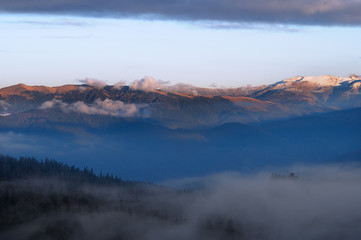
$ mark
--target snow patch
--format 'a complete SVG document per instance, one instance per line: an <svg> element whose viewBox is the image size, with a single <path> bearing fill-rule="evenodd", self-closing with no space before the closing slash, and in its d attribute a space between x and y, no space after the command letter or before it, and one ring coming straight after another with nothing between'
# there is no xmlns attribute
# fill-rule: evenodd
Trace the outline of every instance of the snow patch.
<svg viewBox="0 0 361 240"><path fill-rule="evenodd" d="M343 78L335 76L325 75L321 76L308 76L303 78L302 81L318 84L320 86L338 86L343 82L352 80L349 78Z"/></svg>
<svg viewBox="0 0 361 240"><path fill-rule="evenodd" d="M301 80L305 77L301 76L297 76L289 78L288 78L282 81L283 82L296 82Z"/></svg>
<svg viewBox="0 0 361 240"><path fill-rule="evenodd" d="M319 85L320 87L329 86L340 86L342 82L346 82L350 83L353 81L357 80L361 80L360 76L353 74L349 76L351 77L339 77L330 75L312 76L307 76L305 77L301 76L297 76L289 78L286 79L280 82L278 88L288 86L286 85L291 84L297 82L307 82Z"/></svg>

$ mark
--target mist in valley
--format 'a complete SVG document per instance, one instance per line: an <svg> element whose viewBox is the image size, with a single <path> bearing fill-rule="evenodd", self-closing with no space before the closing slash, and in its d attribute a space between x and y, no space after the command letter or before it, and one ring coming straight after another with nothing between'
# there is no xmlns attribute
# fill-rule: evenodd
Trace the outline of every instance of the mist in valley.
<svg viewBox="0 0 361 240"><path fill-rule="evenodd" d="M53 178L5 181L1 182L2 193L11 195L13 200L21 195L21 200L7 208L8 212L14 211L18 219L11 225L2 224L0 238L5 239L154 239L359 239L361 235L360 225L361 220L359 183L361 179L361 168L358 164L350 165L298 166L282 169L280 173L264 172L246 175L235 172L228 172L197 178L187 178L170 180L157 185L140 183L134 185L108 186L85 184ZM294 171L295 175L289 174Z"/></svg>
<svg viewBox="0 0 361 240"><path fill-rule="evenodd" d="M26 129L1 129L0 134L0 153L16 157L25 156L43 159L49 157L75 166L92 168L97 172L108 172L126 179L141 181L150 181L156 183L172 179L203 176L226 171L237 171L243 173L256 173L260 171L269 171L298 164L319 164L357 162L361 161L360 154L361 129L359 124L360 118L360 108L347 110L275 121L253 124L230 123L206 128L192 129L171 129L145 121L127 121L122 119L106 118L109 122L101 128L96 128L87 126L65 124L59 129L33 127Z"/></svg>

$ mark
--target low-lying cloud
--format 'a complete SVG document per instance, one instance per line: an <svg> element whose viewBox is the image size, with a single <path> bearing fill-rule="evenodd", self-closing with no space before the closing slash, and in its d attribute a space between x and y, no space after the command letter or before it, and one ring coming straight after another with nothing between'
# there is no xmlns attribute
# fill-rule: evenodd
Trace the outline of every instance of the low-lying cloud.
<svg viewBox="0 0 361 240"><path fill-rule="evenodd" d="M159 89L168 91L184 93L185 92L190 93L197 94L197 88L194 86L190 84L183 83L179 83L171 86L169 81L156 80L155 78L149 76L145 76L145 77L139 80L134 80L130 85L129 83L130 88L134 90L151 91ZM126 82L120 82L116 84L112 87L119 89L126 84L124 83Z"/></svg>
<svg viewBox="0 0 361 240"><path fill-rule="evenodd" d="M3 100L0 100L0 117L6 117L11 115L12 114L6 111L11 107L11 106L12 105Z"/></svg>
<svg viewBox="0 0 361 240"><path fill-rule="evenodd" d="M105 0L101 1L91 0L64 0L60 1L54 0L40 0L36 1L20 0L15 1L5 0L0 2L0 11L4 12L23 13L69 14L76 15L101 17L132 18L136 17L154 19L190 20L236 22L247 22L308 25L361 25L361 14L360 16L361 2L358 0L331 0L327 1L323 0L244 0L240 1L236 0L218 1L220 0L199 0L189 1L183 0L173 1L153 0L155 1L137 0Z"/></svg>
<svg viewBox="0 0 361 240"><path fill-rule="evenodd" d="M3 100L0 100L0 109L4 110L8 110L8 108L12 107L10 106L12 105Z"/></svg>
<svg viewBox="0 0 361 240"><path fill-rule="evenodd" d="M164 87L165 85L169 83L161 80L157 80L151 77L147 76L142 79L133 81L133 82L130 86L131 89L136 90L149 91Z"/></svg>
<svg viewBox="0 0 361 240"><path fill-rule="evenodd" d="M146 112L149 112L148 105L146 104L127 104L121 101L113 101L109 99L102 100L98 99L93 103L90 104L80 101L73 103L66 103L59 100L53 99L53 100L45 102L40 106L40 109L47 109L51 108L58 107L64 112L68 113L69 112L77 112L85 114L94 115L106 115L116 117L145 117L147 116Z"/></svg>
<svg viewBox="0 0 361 240"><path fill-rule="evenodd" d="M124 86L130 85L129 86L132 90L150 91L158 89L163 89L167 88L168 81L157 80L154 78L149 76L145 76L144 78L137 80L135 80L129 84L128 84L124 81L120 81L116 83L112 86L114 89L120 89ZM104 81L96 79L90 78L85 78L87 79L80 80L78 81L86 85L99 89L103 89L107 85Z"/></svg>
<svg viewBox="0 0 361 240"><path fill-rule="evenodd" d="M45 229L53 229L57 233L67 233L70 239L125 239L153 240L172 239L187 239L191 240L204 239L212 240L227 239L293 240L316 239L321 240L352 239L361 239L361 233L360 225L361 211L359 206L361 199L361 193L359 189L361 174L360 168L354 166L346 167L323 167L300 168L300 178L289 178L271 179L269 173L252 176L243 176L236 173L225 173L212 176L201 179L206 187L196 190L174 191L170 189L161 189L154 186L143 186L146 191L127 193L123 188L97 187L78 188L78 194L87 194L89 199L98 199L105 204L96 210L59 212L33 219L5 232L3 236L12 239L28 239L32 236L47 236L51 234ZM66 196L67 187L62 182L58 183L49 181L33 183L27 180L20 183L18 189L38 191L44 196L52 195L55 191Z"/></svg>
<svg viewBox="0 0 361 240"><path fill-rule="evenodd" d="M126 86L126 82L124 81L120 81L115 84L113 86L114 89L118 89L118 90L125 86Z"/></svg>
<svg viewBox="0 0 361 240"><path fill-rule="evenodd" d="M190 84L184 83L179 83L172 85L169 81L165 81L151 77L152 76L146 76L143 78L137 79L129 83L125 81L120 81L111 86L114 89L119 90L126 86L133 90L146 91L163 90L172 92L183 93L191 93L194 95L198 95L199 88ZM105 82L100 80L89 78L83 80L79 80L79 82L96 89L102 89L108 85ZM85 91L87 88L83 86L79 86L79 91ZM215 90L216 88L215 84L212 86ZM208 92L204 95L209 95L209 90ZM242 88L245 89L247 88Z"/></svg>
<svg viewBox="0 0 361 240"><path fill-rule="evenodd" d="M167 87L166 90L174 92L185 93L191 93L195 95L197 95L198 94L197 89L197 87L193 86L194 85L183 83L180 83Z"/></svg>
<svg viewBox="0 0 361 240"><path fill-rule="evenodd" d="M360 182L360 168L351 168L327 167L304 168L299 179L290 178L271 180L269 174L252 177L246 177L235 174L222 174L208 178L206 182L211 190L194 201L187 211L195 217L201 220L210 227L217 228L217 218L225 221L224 227L227 228L227 222L232 224L232 231L241 234L246 239L337 239L337 236L344 239L358 239L361 235L361 231L357 227L361 214L357 206L357 202L361 201L361 193L357 189Z"/></svg>
<svg viewBox="0 0 361 240"><path fill-rule="evenodd" d="M92 78L86 78L82 80L79 80L79 82L80 82L87 85L100 89L103 88L107 85L104 81Z"/></svg>

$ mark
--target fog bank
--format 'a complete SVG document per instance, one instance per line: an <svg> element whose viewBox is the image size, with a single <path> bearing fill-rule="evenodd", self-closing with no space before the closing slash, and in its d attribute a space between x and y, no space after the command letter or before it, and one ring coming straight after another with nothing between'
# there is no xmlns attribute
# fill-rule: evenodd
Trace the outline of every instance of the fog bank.
<svg viewBox="0 0 361 240"><path fill-rule="evenodd" d="M361 169L356 165L338 166L311 166L296 167L290 170L296 170L296 177L289 177L287 171L273 178L271 172L265 172L250 176L233 173L225 173L194 179L184 179L169 181L167 185L177 185L178 190L150 185L141 186L146 190L136 192L113 187L86 187L81 190L101 205L90 210L68 212L63 210L42 216L1 234L0 237L6 239L59 239L60 235L68 239L212 239L268 239L272 240L293 239L361 239L361 212L359 205L361 198L360 184L361 180ZM53 191L57 187L44 188L38 183L32 187L34 191L41 191L43 195L48 191ZM64 194L64 186L60 185L60 194ZM194 188L188 188L193 184Z"/></svg>

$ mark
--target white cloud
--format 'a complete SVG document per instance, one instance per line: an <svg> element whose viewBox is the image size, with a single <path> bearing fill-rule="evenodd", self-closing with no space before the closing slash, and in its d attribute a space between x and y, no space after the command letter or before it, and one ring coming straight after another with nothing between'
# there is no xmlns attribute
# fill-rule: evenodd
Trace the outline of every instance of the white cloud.
<svg viewBox="0 0 361 240"><path fill-rule="evenodd" d="M85 92L87 89L87 87L81 86L77 89L81 92Z"/></svg>
<svg viewBox="0 0 361 240"><path fill-rule="evenodd" d="M54 99L50 101L44 102L40 107L40 109L47 109L51 108L58 107L64 112L68 113L69 112L77 112L92 115L106 115L116 117L147 117L148 113L148 104L127 104L120 101L113 101L109 99L105 99L104 101L97 99L94 103L90 104L85 103L81 101L76 102L71 104L65 103L59 100Z"/></svg>
<svg viewBox="0 0 361 240"><path fill-rule="evenodd" d="M79 82L80 82L87 85L97 88L102 89L100 88L104 88L107 84L104 81L96 79L90 78L86 78L82 80L79 80Z"/></svg>
<svg viewBox="0 0 361 240"><path fill-rule="evenodd" d="M170 82L166 82L161 80L155 80L154 78L147 76L143 77L145 78L139 80L135 80L129 87L135 90L139 90L148 91L155 90L159 88L164 87L164 85L168 84Z"/></svg>
<svg viewBox="0 0 361 240"><path fill-rule="evenodd" d="M9 106L10 108L11 106L12 105L3 100L0 100L0 107L4 110L8 110Z"/></svg>
<svg viewBox="0 0 361 240"><path fill-rule="evenodd" d="M115 84L113 86L114 89L118 89L118 90L122 88L122 87L126 85L126 82L124 81L120 81Z"/></svg>
<svg viewBox="0 0 361 240"><path fill-rule="evenodd" d="M185 93L191 93L195 95L197 95L198 94L197 89L196 87L190 84L180 83L168 87L166 90L174 92Z"/></svg>
<svg viewBox="0 0 361 240"><path fill-rule="evenodd" d="M59 105L66 104L58 100L54 99L53 100L44 102L39 108L42 109L47 109L52 108L57 105Z"/></svg>

